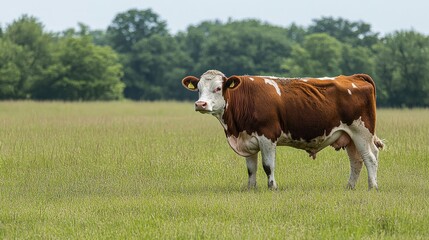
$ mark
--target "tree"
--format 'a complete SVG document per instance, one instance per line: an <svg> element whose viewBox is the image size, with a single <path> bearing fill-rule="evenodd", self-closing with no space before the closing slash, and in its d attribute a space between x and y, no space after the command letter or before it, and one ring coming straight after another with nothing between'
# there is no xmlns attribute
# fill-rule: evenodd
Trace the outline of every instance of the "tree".
<svg viewBox="0 0 429 240"><path fill-rule="evenodd" d="M7 27L2 38L22 48L13 47L12 51L18 51L17 54L21 55L22 59L18 59L18 62L10 63L9 67L15 66L15 70L19 72L19 79L15 87L14 94L14 98L27 98L31 97L30 91L32 84L40 78L43 72L51 63L51 54L50 49L52 42L52 36L43 32L43 26L36 18L25 15L15 21Z"/></svg>
<svg viewBox="0 0 429 240"><path fill-rule="evenodd" d="M0 99L14 99L22 96L23 94L20 88L21 74L21 70L28 56L26 56L25 52L21 46L15 44L8 40L0 39Z"/></svg>
<svg viewBox="0 0 429 240"><path fill-rule="evenodd" d="M248 74L254 71L255 66L251 56L255 54L255 49L248 49L245 43L241 41L240 32L225 28L215 30L204 42L203 42L200 59L196 64L195 68L197 73L201 74L209 69L218 69L228 75L233 74Z"/></svg>
<svg viewBox="0 0 429 240"><path fill-rule="evenodd" d="M340 64L341 60L341 43L334 38L326 34L320 33L316 34L313 34L306 36L302 46L298 45L294 45L292 52L290 57L284 61L283 68L285 70L290 74L294 76L333 76L341 74Z"/></svg>
<svg viewBox="0 0 429 240"><path fill-rule="evenodd" d="M429 38L421 34L414 31L401 31L387 35L375 48L376 52L377 74L381 81L381 87L386 91L382 93L388 98L386 104L397 107L402 106L413 107L428 106L429 102Z"/></svg>
<svg viewBox="0 0 429 240"><path fill-rule="evenodd" d="M102 30L91 30L89 33L92 39L94 44L97 45L104 46L108 46L109 44L109 40L107 38L106 31Z"/></svg>
<svg viewBox="0 0 429 240"><path fill-rule="evenodd" d="M359 22L351 22L342 18L335 19L331 17L324 17L322 18L313 20L313 24L309 26L308 31L309 34L316 33L325 33L335 38L341 42L350 44L354 47L358 46L362 46L370 48L378 41L378 33L372 33L370 25L361 21Z"/></svg>
<svg viewBox="0 0 429 240"><path fill-rule="evenodd" d="M290 57L284 60L282 65L282 69L286 72L288 76L293 77L297 77L308 76L312 75L313 71L313 66L309 63L312 61L309 52L307 51L302 47L298 44L294 44L292 48Z"/></svg>
<svg viewBox="0 0 429 240"><path fill-rule="evenodd" d="M133 52L125 56L124 60L126 65L124 79L126 86L124 93L126 97L137 100L144 99L149 100L164 99L179 98L176 89L181 86L177 80L177 76L185 76L186 70L191 66L191 61L188 55L180 49L179 45L173 37L166 35L154 35L141 40L133 46Z"/></svg>
<svg viewBox="0 0 429 240"><path fill-rule="evenodd" d="M287 29L287 37L291 40L297 43L300 43L304 41L306 34L307 36L307 31L302 27L297 25L294 23L292 23Z"/></svg>
<svg viewBox="0 0 429 240"><path fill-rule="evenodd" d="M44 71L44 78L35 83L32 89L34 99L41 99L81 100L113 100L121 98L124 85L120 80L122 73L122 67L119 62L117 54L109 47L96 46L92 43L92 39L88 36L83 36L77 37L72 35L68 35L60 39L55 46L54 53L55 63Z"/></svg>
<svg viewBox="0 0 429 240"><path fill-rule="evenodd" d="M210 34L212 29L215 25L209 22L204 22L197 26L192 26L188 27L185 33L181 32L175 37L183 51L186 51L196 64L201 59L202 53L203 44Z"/></svg>
<svg viewBox="0 0 429 240"><path fill-rule="evenodd" d="M183 66L189 65L189 59L180 48L176 40L170 36L166 28L166 23L159 18L159 16L150 9L144 10L132 9L117 15L107 30L107 36L112 47L121 54L120 60L124 65L124 81L126 85L124 93L127 98L138 100L142 99L151 100L169 98L177 92L167 90L171 80L170 72L184 74Z"/></svg>
<svg viewBox="0 0 429 240"><path fill-rule="evenodd" d="M285 29L262 23L256 20L246 20L244 21L231 21L224 25L220 25L216 22L209 27L206 22L203 27L197 27L189 37L193 37L192 41L200 41L197 49L193 48L188 43L188 50L191 56L198 56L194 59L195 63L194 72L200 74L209 69L218 69L227 74L277 74L281 72L281 63L283 59L290 55L291 43L287 37Z"/></svg>
<svg viewBox="0 0 429 240"><path fill-rule="evenodd" d="M134 45L141 40L155 34L162 35L168 35L168 32L166 28L166 22L161 20L160 20L159 16L150 9L144 10L131 9L125 12L118 14L110 25L107 30L107 34L110 41L112 47L117 51L121 53L127 53L131 51Z"/></svg>
<svg viewBox="0 0 429 240"><path fill-rule="evenodd" d="M341 51L341 59L340 66L342 75L343 74L349 75L357 73L364 73L372 75L376 74L375 73L375 63L373 53L368 48L359 46L357 47L353 47L348 44L343 44Z"/></svg>

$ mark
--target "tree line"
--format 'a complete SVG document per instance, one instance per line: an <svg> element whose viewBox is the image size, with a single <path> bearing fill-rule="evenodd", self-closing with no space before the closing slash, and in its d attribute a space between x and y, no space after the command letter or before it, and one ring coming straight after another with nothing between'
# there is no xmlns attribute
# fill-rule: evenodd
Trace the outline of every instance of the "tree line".
<svg viewBox="0 0 429 240"><path fill-rule="evenodd" d="M378 105L390 107L429 107L429 37L413 30L398 31L383 36L371 30L370 24L361 21L352 22L342 18L325 17L315 20L307 27L292 24L287 27L281 27L253 19L234 21L206 21L188 27L185 31L174 34L169 33L166 21L150 9L143 10L131 9L116 15L106 30L92 30L84 24L79 24L78 29L68 29L59 33L45 32L43 24L34 17L24 15L0 29L0 99L70 100L115 100L125 98L135 100L165 100L170 99L183 100L195 98L190 92L181 90L180 79L187 75L199 76L208 69L218 69L227 75L269 75L290 77L325 76L334 76L342 74L366 73L371 75L376 82Z"/></svg>

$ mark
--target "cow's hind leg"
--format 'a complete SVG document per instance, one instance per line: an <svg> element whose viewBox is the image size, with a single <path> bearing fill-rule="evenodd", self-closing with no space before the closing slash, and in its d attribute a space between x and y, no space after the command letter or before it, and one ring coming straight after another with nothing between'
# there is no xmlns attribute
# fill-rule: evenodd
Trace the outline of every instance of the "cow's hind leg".
<svg viewBox="0 0 429 240"><path fill-rule="evenodd" d="M277 188L277 184L275 180L274 173L275 166L276 144L271 141L271 140L267 139L263 138L265 139L259 139L259 144L261 152L263 168L268 178L268 188L271 189L276 190Z"/></svg>
<svg viewBox="0 0 429 240"><path fill-rule="evenodd" d="M350 175L347 186L348 189L355 189L355 186L360 174L363 165L363 161L361 157L356 148L356 147L352 140L347 146L346 148L347 152L350 162Z"/></svg>
<svg viewBox="0 0 429 240"><path fill-rule="evenodd" d="M257 165L257 161L258 155L257 153L246 158L246 161L248 173L248 189L256 188L256 179Z"/></svg>
<svg viewBox="0 0 429 240"><path fill-rule="evenodd" d="M377 189L378 190L377 180L378 158L378 153L379 151L373 140L373 136L369 137L358 137L354 139L353 140L356 146L357 150L362 158L365 165L367 169L368 175L368 188L369 190L373 188Z"/></svg>

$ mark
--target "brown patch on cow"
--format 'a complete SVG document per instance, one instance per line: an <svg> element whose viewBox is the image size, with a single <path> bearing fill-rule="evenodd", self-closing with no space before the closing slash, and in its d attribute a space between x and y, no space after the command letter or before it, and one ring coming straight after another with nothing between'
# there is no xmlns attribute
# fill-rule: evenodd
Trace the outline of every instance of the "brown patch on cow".
<svg viewBox="0 0 429 240"><path fill-rule="evenodd" d="M224 95L225 101L229 104L223 115L223 120L228 127L226 131L227 136L233 135L233 136L238 137L239 133L245 131L250 135L255 132L259 135L263 135L273 141L279 137L281 133L280 119L279 119L276 111L273 111L276 106L266 106L266 104L273 104L275 100L277 105L282 103L274 98L280 99L272 86L265 84L262 78L256 77L252 77L256 80L252 81L245 76L235 76L240 78L240 86L233 91L226 91Z"/></svg>
<svg viewBox="0 0 429 240"><path fill-rule="evenodd" d="M223 120L227 126L226 135L238 137L239 133L245 131L249 134L256 133L264 136L274 142L279 138L282 132L290 133L292 139L309 141L330 132L335 127L341 123L352 124L354 120L361 119L369 131L374 135L376 114L375 97L375 88L374 83L368 75L362 74L348 76L339 76L334 80L322 80L314 78L309 78L305 81L297 79L271 79L276 81L282 93L280 97L272 86L264 83L264 77L251 76L254 80L249 80L250 76L233 76L240 79L240 86L232 91L225 90L224 97L228 105L223 115ZM347 90L352 83L358 87L353 90L353 95L349 95ZM342 138L339 143L345 143L347 139Z"/></svg>

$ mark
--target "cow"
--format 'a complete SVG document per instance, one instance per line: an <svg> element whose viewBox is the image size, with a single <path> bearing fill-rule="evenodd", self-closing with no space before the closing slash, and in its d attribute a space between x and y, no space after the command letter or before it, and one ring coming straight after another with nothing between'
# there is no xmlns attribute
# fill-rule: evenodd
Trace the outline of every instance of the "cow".
<svg viewBox="0 0 429 240"><path fill-rule="evenodd" d="M223 128L230 147L239 155L245 157L248 173L248 188L256 188L256 177L258 152L261 151L263 168L268 178L268 188L274 190L278 188L274 175L276 152L276 146L288 146L305 150L314 159L319 151L328 146L332 146L337 150L346 149L350 162L350 175L347 185L347 189L354 189L364 163L368 173L368 190L374 188L378 190L377 179L378 157L379 149L383 148L384 144L375 134L376 114L376 107L375 84L371 77L365 74L357 74L349 76L342 75L331 78L286 78L266 76L232 76L228 78L221 72L217 70L208 70L199 78L192 76L188 76L182 79L182 84L186 89L199 92L199 98L195 103L195 110L201 113L210 114L218 119Z"/></svg>

